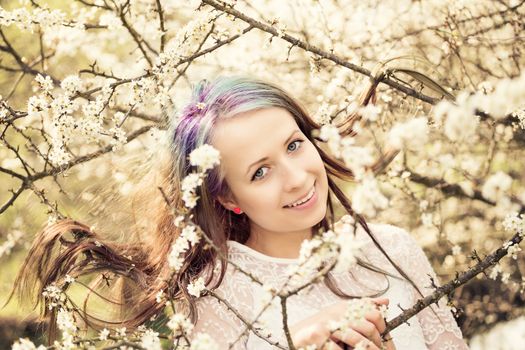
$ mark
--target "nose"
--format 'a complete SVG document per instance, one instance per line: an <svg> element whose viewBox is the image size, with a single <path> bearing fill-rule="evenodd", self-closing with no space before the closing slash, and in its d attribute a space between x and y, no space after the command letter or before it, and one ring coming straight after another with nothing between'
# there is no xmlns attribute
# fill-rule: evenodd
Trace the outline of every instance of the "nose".
<svg viewBox="0 0 525 350"><path fill-rule="evenodd" d="M308 172L296 162L290 161L285 161L282 166L283 184L284 182L283 189L286 192L296 192L304 190L307 185Z"/></svg>

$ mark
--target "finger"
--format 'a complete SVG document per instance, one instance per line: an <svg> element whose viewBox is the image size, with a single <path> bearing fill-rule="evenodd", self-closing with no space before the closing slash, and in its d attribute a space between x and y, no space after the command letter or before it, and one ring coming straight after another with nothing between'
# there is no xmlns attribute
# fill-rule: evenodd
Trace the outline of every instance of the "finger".
<svg viewBox="0 0 525 350"><path fill-rule="evenodd" d="M322 350L345 350L335 342L331 340L328 340L322 348Z"/></svg>
<svg viewBox="0 0 525 350"><path fill-rule="evenodd" d="M362 341L357 344L356 345L355 349L359 348L360 349L373 350L378 349L376 350L381 350L382 348L377 347L374 343L369 340L365 340L363 341ZM354 349L353 347L352 349Z"/></svg>
<svg viewBox="0 0 525 350"><path fill-rule="evenodd" d="M384 332L386 329L386 324L382 314L380 311L376 310L377 311L370 312L365 315L365 319L373 324L380 334Z"/></svg>
<svg viewBox="0 0 525 350"><path fill-rule="evenodd" d="M355 347L358 343L363 342L367 349L372 350L380 350L381 344L380 342L378 347L374 342L368 339L358 332L351 328L349 328L343 331L339 330L332 334L331 339L342 342L353 347Z"/></svg>
<svg viewBox="0 0 525 350"><path fill-rule="evenodd" d="M391 337L390 333L386 333L384 337L383 338L383 343L386 347L386 349L395 349L395 344L394 344L392 336Z"/></svg>
<svg viewBox="0 0 525 350"><path fill-rule="evenodd" d="M372 301L378 305L389 305L389 298L373 298Z"/></svg>
<svg viewBox="0 0 525 350"><path fill-rule="evenodd" d="M380 348L382 343L381 334L375 324L366 320L361 320L357 322L352 323L351 326L353 330L359 333L365 338L372 341L376 346Z"/></svg>

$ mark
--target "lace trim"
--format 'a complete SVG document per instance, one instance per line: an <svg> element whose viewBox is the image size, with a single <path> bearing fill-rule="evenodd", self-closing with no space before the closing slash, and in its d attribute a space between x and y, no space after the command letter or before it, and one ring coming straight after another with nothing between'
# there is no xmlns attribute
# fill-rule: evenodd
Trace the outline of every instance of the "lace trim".
<svg viewBox="0 0 525 350"><path fill-rule="evenodd" d="M283 264L289 264L298 263L298 259L288 258L281 258L269 256L255 250L251 248L236 241L228 240L227 243L228 245L253 257L254 258L262 260L269 262Z"/></svg>

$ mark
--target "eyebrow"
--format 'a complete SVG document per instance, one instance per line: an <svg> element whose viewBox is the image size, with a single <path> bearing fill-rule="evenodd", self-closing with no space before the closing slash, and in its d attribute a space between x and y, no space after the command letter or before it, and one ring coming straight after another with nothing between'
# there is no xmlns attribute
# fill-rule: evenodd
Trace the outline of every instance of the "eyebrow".
<svg viewBox="0 0 525 350"><path fill-rule="evenodd" d="M268 157L264 157L251 164L248 168L246 174L247 176L249 173L251 168L256 165L260 163L269 159ZM286 145L295 134L300 131L299 129L295 129L286 140L283 144L284 145Z"/></svg>

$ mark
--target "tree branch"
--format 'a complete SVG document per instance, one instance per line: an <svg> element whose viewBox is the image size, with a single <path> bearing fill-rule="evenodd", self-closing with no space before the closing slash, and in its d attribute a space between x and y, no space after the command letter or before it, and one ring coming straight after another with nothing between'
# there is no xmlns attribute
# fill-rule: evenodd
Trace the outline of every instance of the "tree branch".
<svg viewBox="0 0 525 350"><path fill-rule="evenodd" d="M291 36L287 34L280 33L273 27L256 20L242 13L227 5L214 0L202 0L202 2L211 6L219 10L235 17L247 23L251 26L260 30L281 38L295 46L299 47L306 51L313 53L323 58L345 67L358 73L362 74L371 78L375 78L372 72L362 67L349 62L331 53L329 53L316 47ZM441 100L422 94L415 90L397 82L385 75L378 81L406 94L422 101L433 105Z"/></svg>

